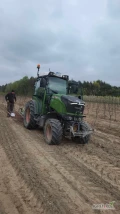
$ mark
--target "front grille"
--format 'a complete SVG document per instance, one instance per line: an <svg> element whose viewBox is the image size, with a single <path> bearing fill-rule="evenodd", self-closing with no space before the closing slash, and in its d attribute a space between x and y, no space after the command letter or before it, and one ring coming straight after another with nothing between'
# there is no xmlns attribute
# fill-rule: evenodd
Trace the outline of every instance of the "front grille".
<svg viewBox="0 0 120 214"><path fill-rule="evenodd" d="M72 113L77 113L82 114L84 110L84 106L82 105L76 105L78 104L71 105L69 102L69 105L68 103L66 107L67 111L67 112Z"/></svg>
<svg viewBox="0 0 120 214"><path fill-rule="evenodd" d="M61 99L64 103L66 107L67 112L70 113L74 113L83 114L84 109L84 105L80 104L82 105L76 104L70 104L73 103L68 100L63 98L65 97L63 97L61 98Z"/></svg>

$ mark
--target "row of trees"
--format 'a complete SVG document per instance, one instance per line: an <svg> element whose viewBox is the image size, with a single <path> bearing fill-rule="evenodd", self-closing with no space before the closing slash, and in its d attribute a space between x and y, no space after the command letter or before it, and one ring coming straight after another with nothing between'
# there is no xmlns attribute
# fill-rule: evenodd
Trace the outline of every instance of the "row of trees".
<svg viewBox="0 0 120 214"><path fill-rule="evenodd" d="M109 84L100 80L98 80L96 81L90 82L86 81L88 82L84 81L83 83L79 82L79 87L82 86L83 90L83 94L85 95L89 95L104 96L113 96L117 97L120 96L120 87L114 86L112 86Z"/></svg>
<svg viewBox="0 0 120 214"><path fill-rule="evenodd" d="M3 93L7 93L11 91L12 89L15 90L16 94L19 95L32 95L34 90L35 78L33 77L29 78L26 76L21 79L12 83L11 83L4 85L0 86L0 92Z"/></svg>
<svg viewBox="0 0 120 214"><path fill-rule="evenodd" d="M77 82L79 90L78 90L80 94L81 88L82 88L83 95L88 95L105 96L120 96L120 87L112 86L111 85L104 82L100 80L96 80L98 81L89 82L87 81L81 82L79 81ZM13 89L14 89L17 95L26 95L24 96L30 95L30 96L32 95L34 90L34 86L36 78L33 77L29 78L26 76L21 79L12 83L11 83L4 85L0 86L0 91L1 93L5 93L9 92ZM74 82L74 80L70 80L73 82Z"/></svg>

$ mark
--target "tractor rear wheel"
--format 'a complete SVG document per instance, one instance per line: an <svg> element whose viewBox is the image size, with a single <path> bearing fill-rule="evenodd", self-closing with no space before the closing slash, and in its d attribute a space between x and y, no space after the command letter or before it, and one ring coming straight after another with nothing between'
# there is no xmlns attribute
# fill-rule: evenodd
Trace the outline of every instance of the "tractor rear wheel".
<svg viewBox="0 0 120 214"><path fill-rule="evenodd" d="M51 145L60 144L60 143L62 139L62 127L60 121L56 119L47 119L45 123L44 130L44 137L47 144Z"/></svg>
<svg viewBox="0 0 120 214"><path fill-rule="evenodd" d="M36 127L36 123L34 119L34 104L32 100L28 102L27 103L25 107L24 118L24 126L28 129L34 129Z"/></svg>

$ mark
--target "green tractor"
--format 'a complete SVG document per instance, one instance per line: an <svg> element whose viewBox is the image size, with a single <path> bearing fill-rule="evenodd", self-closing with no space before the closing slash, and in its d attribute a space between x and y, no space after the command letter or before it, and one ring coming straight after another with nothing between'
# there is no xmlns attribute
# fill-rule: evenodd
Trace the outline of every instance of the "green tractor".
<svg viewBox="0 0 120 214"><path fill-rule="evenodd" d="M40 65L37 66L38 70L37 77L35 84L34 94L31 100L26 103L24 111L24 126L28 129L33 129L37 127L43 128L44 132L44 138L47 144L51 145L54 144L60 144L63 136L71 138L73 140L77 140L82 143L88 143L91 135L93 131L91 128L83 119L85 117L83 114L85 106L85 102L82 100L82 96L80 95L77 97L69 95L71 90L72 93L77 92L78 86L74 83L70 83L68 75L62 75L62 76L58 73L51 72L50 69L48 74L40 76L39 73Z"/></svg>

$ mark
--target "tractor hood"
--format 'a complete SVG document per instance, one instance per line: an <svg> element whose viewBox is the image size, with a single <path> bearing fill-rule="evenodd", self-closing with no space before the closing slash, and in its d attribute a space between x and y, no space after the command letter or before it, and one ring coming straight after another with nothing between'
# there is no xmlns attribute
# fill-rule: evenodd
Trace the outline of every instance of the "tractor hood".
<svg viewBox="0 0 120 214"><path fill-rule="evenodd" d="M66 113L79 114L83 114L84 109L85 105L85 102L82 100L74 96L66 95L58 94L54 94L52 97L50 104L51 107L55 110L60 113Z"/></svg>
<svg viewBox="0 0 120 214"><path fill-rule="evenodd" d="M61 97L61 101L65 104L67 112L70 113L79 114L83 114L84 109L85 105L85 102L82 100L74 96L66 95L62 95Z"/></svg>

